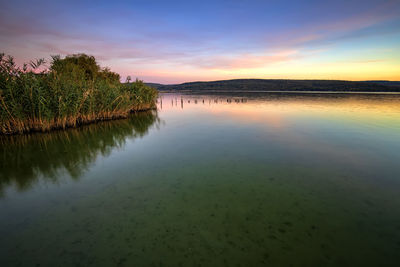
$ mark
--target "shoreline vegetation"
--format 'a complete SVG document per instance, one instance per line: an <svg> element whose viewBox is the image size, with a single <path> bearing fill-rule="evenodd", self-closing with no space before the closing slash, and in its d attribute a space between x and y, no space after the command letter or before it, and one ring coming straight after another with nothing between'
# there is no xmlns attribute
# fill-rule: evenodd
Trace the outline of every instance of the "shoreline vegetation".
<svg viewBox="0 0 400 267"><path fill-rule="evenodd" d="M63 58L59 56L52 56L49 68L45 66L45 60L41 59L24 64L22 68L18 67L12 57L1 53L0 58L0 119L1 125L0 134L16 134L32 132L43 132L55 129L63 129L91 123L98 121L125 118L132 112L154 109L158 91L154 88L148 86L138 79L134 82L130 82L130 76L125 83L120 83L120 75L107 68L101 68L94 57L83 54L70 55Z"/></svg>
<svg viewBox="0 0 400 267"><path fill-rule="evenodd" d="M154 83L146 83L150 86L165 92L205 92L209 93L228 92L285 92L291 93L296 92L303 93L307 92L314 93L319 93L323 92L330 93L400 93L400 82L378 81L352 81L330 80L294 80L272 79L235 79L231 80L226 80L202 82L191 82L179 84L171 84L167 85Z"/></svg>

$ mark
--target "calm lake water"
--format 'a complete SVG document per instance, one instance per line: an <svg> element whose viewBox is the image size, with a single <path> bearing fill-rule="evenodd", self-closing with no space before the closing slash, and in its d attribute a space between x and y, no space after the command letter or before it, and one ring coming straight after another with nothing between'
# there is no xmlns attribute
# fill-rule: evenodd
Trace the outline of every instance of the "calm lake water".
<svg viewBox="0 0 400 267"><path fill-rule="evenodd" d="M128 119L101 123L53 133L0 138L0 266L292 266L399 266L400 260L400 95L278 94L249 95L185 95L163 94L158 104L158 111L137 114Z"/></svg>

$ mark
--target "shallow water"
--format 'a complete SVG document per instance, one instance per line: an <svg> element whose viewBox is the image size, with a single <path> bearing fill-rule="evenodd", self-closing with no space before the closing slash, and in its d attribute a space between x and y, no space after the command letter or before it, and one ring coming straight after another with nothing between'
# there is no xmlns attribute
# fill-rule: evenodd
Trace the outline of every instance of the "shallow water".
<svg viewBox="0 0 400 267"><path fill-rule="evenodd" d="M135 114L130 119L99 123L65 131L25 136L1 137L0 144L0 266L261 266L397 266L400 261L400 95L277 94L187 95L162 94L157 112Z"/></svg>

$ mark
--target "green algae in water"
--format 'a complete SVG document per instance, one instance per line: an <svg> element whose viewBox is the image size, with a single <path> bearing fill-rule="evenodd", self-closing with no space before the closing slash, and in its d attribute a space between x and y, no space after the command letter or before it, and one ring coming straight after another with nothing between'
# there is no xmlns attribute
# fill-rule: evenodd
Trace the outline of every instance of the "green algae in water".
<svg viewBox="0 0 400 267"><path fill-rule="evenodd" d="M400 259L400 168L397 164L400 160L400 99L396 96L303 96L295 95L235 96L219 96L163 95L164 108L155 113L136 114L132 119L101 123L67 131L2 139L0 182L0 266L255 266L260 265L283 266L396 266Z"/></svg>

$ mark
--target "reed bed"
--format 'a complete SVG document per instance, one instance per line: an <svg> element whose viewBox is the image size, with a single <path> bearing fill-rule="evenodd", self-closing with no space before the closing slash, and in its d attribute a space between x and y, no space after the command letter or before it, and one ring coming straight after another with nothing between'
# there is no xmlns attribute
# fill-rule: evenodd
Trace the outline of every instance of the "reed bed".
<svg viewBox="0 0 400 267"><path fill-rule="evenodd" d="M16 65L13 57L0 54L0 134L12 134L36 131L48 131L54 129L63 129L97 121L126 117L133 111L147 110L154 107L157 94L157 90L146 85L140 80L124 83L120 83L120 75L98 65L94 57L83 54L70 55L64 58L57 56L52 56L49 67L45 68L45 61L41 59L25 64L21 68Z"/></svg>

